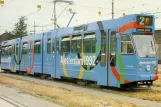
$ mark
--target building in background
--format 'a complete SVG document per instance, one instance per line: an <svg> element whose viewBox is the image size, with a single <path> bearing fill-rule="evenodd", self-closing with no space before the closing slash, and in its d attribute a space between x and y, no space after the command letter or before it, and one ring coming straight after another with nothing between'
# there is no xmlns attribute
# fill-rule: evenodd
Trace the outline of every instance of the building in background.
<svg viewBox="0 0 161 107"><path fill-rule="evenodd" d="M161 64L161 29L159 29L155 31L155 36L154 37L156 45L158 57L159 61L158 59L159 64Z"/></svg>

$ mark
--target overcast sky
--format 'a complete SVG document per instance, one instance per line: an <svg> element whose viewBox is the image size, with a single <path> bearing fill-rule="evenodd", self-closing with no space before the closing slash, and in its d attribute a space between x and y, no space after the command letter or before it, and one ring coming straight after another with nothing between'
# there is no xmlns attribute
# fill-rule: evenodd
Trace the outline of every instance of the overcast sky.
<svg viewBox="0 0 161 107"><path fill-rule="evenodd" d="M27 20L26 22L28 25L28 30L29 32L33 30L34 21L37 23L35 24L41 26L45 25L49 25L51 26L41 27L37 27L36 29L36 33L49 30L54 28L54 26L50 23L53 23L52 19L51 21L53 10L53 5L52 0L5 0L5 4L2 8L0 5L0 34L4 33L6 29L8 31L14 30L13 29L15 24L21 16L27 16ZM76 5L70 6L66 9L72 8L74 12L78 13L74 16L74 17L70 25L70 26L79 25L85 23L94 22L94 21L111 19L111 1L113 0L73 0L75 4ZM161 1L159 0L114 0L115 6L114 10L115 12L115 18L121 17L123 13L129 14L140 13L144 12L155 13L156 19L156 28L161 28L161 13L157 13L157 12L161 12ZM66 27L70 19L71 15L68 11L65 11L59 18L57 24L61 27ZM61 7L65 7L68 5L66 4L60 3L56 5L57 15L58 16L64 9ZM36 12L37 10L37 4L41 4L42 5L42 9L38 12ZM102 15L98 16L98 11L102 11ZM35 14L30 14L33 13Z"/></svg>

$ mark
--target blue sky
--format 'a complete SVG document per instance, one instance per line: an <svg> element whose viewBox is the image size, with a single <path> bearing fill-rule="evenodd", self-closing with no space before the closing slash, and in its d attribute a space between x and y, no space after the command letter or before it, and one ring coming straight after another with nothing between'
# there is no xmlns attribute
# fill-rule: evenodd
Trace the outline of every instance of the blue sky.
<svg viewBox="0 0 161 107"><path fill-rule="evenodd" d="M37 27L36 29L36 33L49 30L54 28L53 24L52 26L53 21L51 20L52 16L53 6L52 0L5 0L5 4L2 8L0 5L0 34L4 33L5 30L9 31L13 30L14 26L14 25L18 20L19 17L29 15L27 16L27 18L28 30L29 32L33 30L33 26L35 20L36 24L40 26L46 25L50 25L51 26L41 27ZM66 9L72 8L74 12L78 13L74 16L74 17L70 25L70 26L79 25L85 23L94 22L94 21L111 19L111 1L113 0L72 0L76 3L74 4L76 5L70 6ZM152 13L161 12L161 4L160 0L114 0L115 6L115 18L117 18L121 17L123 13L128 14L140 13L145 12ZM65 11L59 18L57 23L58 23L60 27L66 27L70 19L71 15L68 11ZM160 28L161 30L161 13L157 13L156 15L155 13L156 19L156 28ZM61 7L65 7L68 5L66 4L60 3L56 5L57 13L57 17L64 9ZM42 5L42 9L38 12L36 12L37 10L37 4L41 4ZM98 16L98 11L102 11L102 15ZM31 15L30 16L31 13L35 13Z"/></svg>

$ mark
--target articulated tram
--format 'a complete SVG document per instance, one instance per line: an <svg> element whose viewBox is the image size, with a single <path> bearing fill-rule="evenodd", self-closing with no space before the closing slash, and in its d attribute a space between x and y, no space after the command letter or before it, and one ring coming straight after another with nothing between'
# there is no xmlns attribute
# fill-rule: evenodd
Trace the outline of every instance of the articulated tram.
<svg viewBox="0 0 161 107"><path fill-rule="evenodd" d="M126 86L135 86L139 83L146 85L152 85L152 82L158 79L158 60L155 47L154 38L155 27L154 17L153 15L137 14L127 15L121 18L112 20L107 20L90 23L72 27L62 28L57 29L42 33L15 39L2 42L2 50L1 65L2 69L7 70L11 72L20 72L35 75L33 74L37 74L50 75L51 77L60 79L64 77L69 78L90 82L94 82L98 85L116 87L120 88Z"/></svg>

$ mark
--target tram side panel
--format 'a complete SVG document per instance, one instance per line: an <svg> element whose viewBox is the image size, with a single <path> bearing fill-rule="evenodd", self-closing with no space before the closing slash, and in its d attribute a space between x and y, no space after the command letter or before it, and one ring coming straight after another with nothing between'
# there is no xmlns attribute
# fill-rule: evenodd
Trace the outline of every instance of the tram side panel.
<svg viewBox="0 0 161 107"><path fill-rule="evenodd" d="M32 59L30 58L32 58L34 54L32 53L34 52L33 49L32 45L33 47L32 43L33 45L32 36L26 36L22 38L21 43L21 59L20 68L20 72L26 73L30 74L32 70L30 70L34 68L31 67L31 63Z"/></svg>
<svg viewBox="0 0 161 107"><path fill-rule="evenodd" d="M21 46L22 52L21 50L22 56L22 60L20 66L20 71L22 72L26 72L27 74L42 73L42 57L43 53L42 55L43 51L42 53L43 49L42 51L43 42L42 38L43 36L43 32L42 34L38 34L30 36L23 37L21 41Z"/></svg>
<svg viewBox="0 0 161 107"><path fill-rule="evenodd" d="M55 53L56 55L55 50L55 36L56 36L55 32L46 32L45 34L44 32L43 41L43 74L47 74L51 76L52 77L56 78L55 73L56 68L55 67Z"/></svg>
<svg viewBox="0 0 161 107"><path fill-rule="evenodd" d="M30 58L31 56L31 61L29 62L31 62L30 66L29 73L33 74L36 73L43 73L43 69L42 71L43 67L42 63L43 59L42 61L43 55L43 35L44 35L42 32L41 34L33 35L32 38L31 51Z"/></svg>
<svg viewBox="0 0 161 107"><path fill-rule="evenodd" d="M20 70L21 56L20 47L21 43L20 45L21 41L21 39L19 38L12 40L13 41L12 44L12 52L10 53L11 57L11 69L10 67L11 71L12 72L16 72Z"/></svg>
<svg viewBox="0 0 161 107"><path fill-rule="evenodd" d="M2 63L2 69L4 69L8 70L12 72L16 72L18 68L18 64L17 66L16 62L18 59L17 60L14 58L17 58L19 54L18 51L18 50L16 52L16 49L19 49L18 48L18 45L17 46L17 48L16 47L15 43L16 45L16 41L17 43L18 44L19 44L19 39L12 39L14 40L10 40L2 42L2 59L1 57ZM17 52L17 54L15 53Z"/></svg>
<svg viewBox="0 0 161 107"><path fill-rule="evenodd" d="M101 59L100 61L101 49L101 34L100 30L95 30L99 28L98 27L94 27L96 28L90 31L86 31L84 34L80 32L79 33L67 34L66 35L59 38L60 45L59 47L60 51L58 56L60 56L61 57L57 59L56 58L58 66L60 62L61 76L75 78L82 80L86 80L93 81L97 82L98 85L102 85L107 86L107 77L106 64L100 65ZM94 23L93 24L93 25L91 23L91 26L96 26L98 24ZM106 43L104 43L105 47L104 46L104 50L106 46ZM106 54L104 53L102 53L102 56ZM106 58L104 57L105 58L104 60L106 60ZM106 63L106 61L103 62ZM103 56L102 59L103 60Z"/></svg>
<svg viewBox="0 0 161 107"><path fill-rule="evenodd" d="M62 76L72 78L77 78L82 79L83 74L84 70L83 65L83 60L82 62L84 55L82 57L82 48L81 50L82 44L81 45L82 39L82 33L77 33L79 34L70 34L72 35L65 34L65 36L61 36L59 39L59 43L60 43L59 49L60 49L58 57L59 57L59 61L56 63L60 65L61 75ZM75 43L76 41L77 43L77 44Z"/></svg>
<svg viewBox="0 0 161 107"><path fill-rule="evenodd" d="M1 69L4 70L10 70L9 66L11 62L11 57L9 57L8 52L9 45L8 42L10 41L5 41L1 43L2 49L1 63Z"/></svg>

